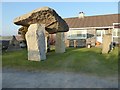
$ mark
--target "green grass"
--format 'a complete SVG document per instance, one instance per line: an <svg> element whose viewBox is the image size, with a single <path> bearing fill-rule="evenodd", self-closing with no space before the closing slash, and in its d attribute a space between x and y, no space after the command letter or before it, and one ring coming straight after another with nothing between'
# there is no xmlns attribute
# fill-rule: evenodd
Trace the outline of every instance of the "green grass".
<svg viewBox="0 0 120 90"><path fill-rule="evenodd" d="M40 70L57 71L62 71L82 73L90 74L94 75L105 76L117 75L118 71L118 48L116 47L111 53L107 54L99 54L101 53L101 49L99 48L89 48L91 49L85 48L67 48L65 53L61 54L58 54L53 51L48 53L47 54L47 59L44 61L37 62L29 61L27 59L27 51L26 49L19 51L7 52L3 52L2 57L2 63L3 67L13 68L27 70Z"/></svg>

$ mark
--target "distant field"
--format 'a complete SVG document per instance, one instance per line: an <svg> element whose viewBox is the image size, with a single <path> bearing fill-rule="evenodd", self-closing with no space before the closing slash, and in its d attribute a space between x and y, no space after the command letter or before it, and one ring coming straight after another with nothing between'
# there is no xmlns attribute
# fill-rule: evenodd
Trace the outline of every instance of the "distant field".
<svg viewBox="0 0 120 90"><path fill-rule="evenodd" d="M11 40L12 38L12 36L0 36L0 40Z"/></svg>
<svg viewBox="0 0 120 90"><path fill-rule="evenodd" d="M38 70L58 71L76 72L79 73L85 73L94 75L105 76L117 75L118 71L118 48L116 47L111 53L107 54L99 54L101 53L101 49L99 48L67 48L66 52L62 54L58 54L54 52L54 50L51 52L47 53L47 59L44 61L37 62L29 61L27 59L27 51L26 49L19 51L7 52L3 52L2 62L3 66L3 67L14 68L18 69L34 71L36 70L40 71Z"/></svg>

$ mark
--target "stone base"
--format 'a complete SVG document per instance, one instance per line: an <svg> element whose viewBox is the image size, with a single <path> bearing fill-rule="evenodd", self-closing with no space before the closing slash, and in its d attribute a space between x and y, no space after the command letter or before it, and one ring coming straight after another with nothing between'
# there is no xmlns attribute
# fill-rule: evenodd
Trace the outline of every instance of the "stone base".
<svg viewBox="0 0 120 90"><path fill-rule="evenodd" d="M61 33L56 33L56 38L55 42L56 40L55 47L55 52L58 53L64 53L65 51L65 46L64 33L63 32Z"/></svg>
<svg viewBox="0 0 120 90"><path fill-rule="evenodd" d="M26 34L27 47L28 51L28 60L36 61L45 60L46 58L46 51L45 36L45 26L44 25L36 24L31 24L28 29L28 30Z"/></svg>

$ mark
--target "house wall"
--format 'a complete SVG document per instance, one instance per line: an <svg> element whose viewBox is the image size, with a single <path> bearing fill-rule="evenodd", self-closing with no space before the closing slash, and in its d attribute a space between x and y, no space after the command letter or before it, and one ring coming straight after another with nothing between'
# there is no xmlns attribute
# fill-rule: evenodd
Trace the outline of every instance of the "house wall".
<svg viewBox="0 0 120 90"><path fill-rule="evenodd" d="M103 38L104 34L112 34L112 28L103 28L99 29L101 28L96 28L96 42L99 42L101 46L101 43L103 43ZM98 32L99 32L99 33L98 34Z"/></svg>
<svg viewBox="0 0 120 90"><path fill-rule="evenodd" d="M114 28L113 31L113 35L112 33L113 37L113 42L116 42L114 43L119 44L120 42L119 43L120 37L120 29L118 28Z"/></svg>
<svg viewBox="0 0 120 90"><path fill-rule="evenodd" d="M87 29L87 36L86 43L87 45L90 44L93 46L95 46L96 38L96 29Z"/></svg>
<svg viewBox="0 0 120 90"><path fill-rule="evenodd" d="M86 46L87 30L88 29L71 29L67 32L65 32L65 41L66 47L82 47Z"/></svg>
<svg viewBox="0 0 120 90"><path fill-rule="evenodd" d="M83 38L83 37L81 38L81 37L70 37L68 38L66 37L66 39L65 39L66 47L69 47L70 45L72 46L72 44L69 43L72 43L73 41L76 42L77 41L77 43L79 44L79 46L86 46L86 45L91 44L92 46L95 46L95 42L96 42L96 29L90 28L90 29L85 29L84 31L86 31L86 37ZM79 31L79 30L72 30L73 31L71 34L74 32L74 33L78 33L76 31ZM65 33L65 36L68 36L68 35L70 32ZM80 30L83 31L83 30ZM85 44L87 44L85 45Z"/></svg>
<svg viewBox="0 0 120 90"><path fill-rule="evenodd" d="M112 34L112 33L111 29L107 29L109 30L105 30L105 34Z"/></svg>
<svg viewBox="0 0 120 90"><path fill-rule="evenodd" d="M96 45L97 37L97 30L103 30L104 32L104 34L112 34L112 29L105 28L99 29L101 28L96 29L98 28L89 28L85 29L80 29L76 30L75 28L75 30L73 29L70 31L66 33L65 32L66 40L65 38L66 47L69 47L71 45L72 46L74 45L72 43L76 42L76 41L80 43L78 43L80 46L85 45L85 43L84 45L85 42L87 47L88 43L89 44L92 46L95 46ZM81 31L79 30L84 31L82 30L86 31L86 37L82 38L84 37L80 38L82 37L67 37L68 35L73 34L77 34L77 31ZM83 44L83 39L84 40L86 40L84 42L84 43ZM101 38L102 40L102 35ZM71 43L71 44L70 44L70 43Z"/></svg>
<svg viewBox="0 0 120 90"><path fill-rule="evenodd" d="M112 38L113 40L112 41L116 43L118 43L118 36L119 38L118 31L119 31L116 27L115 29L111 28L107 28L105 29L101 29L104 30L105 33L103 34L112 34Z"/></svg>
<svg viewBox="0 0 120 90"><path fill-rule="evenodd" d="M87 34L87 29L70 29L66 34L66 38L69 39L86 39L87 37L86 32Z"/></svg>
<svg viewBox="0 0 120 90"><path fill-rule="evenodd" d="M88 44L92 44L90 45L95 46L97 39L97 30L104 30L105 33L103 34L112 34L112 30L114 29L110 28L109 29L107 28L101 28L103 29L98 28L94 29L96 28L88 28L83 30L86 30L87 36L86 34L87 37L80 39L82 38L76 37L70 37L72 38L68 37L70 38L67 37L69 33L69 31L64 33L65 35L65 43L66 47L69 47L70 45L73 46L75 45L76 47L76 43L82 46L82 45L86 45L84 44L85 42L87 46ZM51 34L50 37L51 37L50 41L55 43L55 34ZM73 32L74 30L73 34L77 33L75 32L81 30L83 29L76 30L72 29ZM113 41L118 41L118 38L113 38Z"/></svg>

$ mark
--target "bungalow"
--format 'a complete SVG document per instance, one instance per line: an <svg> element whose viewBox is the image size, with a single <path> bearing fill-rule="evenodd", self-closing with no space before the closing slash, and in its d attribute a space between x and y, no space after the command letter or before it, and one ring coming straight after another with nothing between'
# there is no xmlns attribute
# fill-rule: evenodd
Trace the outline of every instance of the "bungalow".
<svg viewBox="0 0 120 90"><path fill-rule="evenodd" d="M67 23L69 27L69 31L65 33L65 40L66 38L65 42L67 46L81 46L79 47L83 46L81 47L88 45L94 46L102 44L102 39L104 34L111 34L112 36L112 41L116 43L119 43L118 40L120 33L120 23L118 22L118 18L120 14L111 14L105 15L89 16L85 16L83 12L80 12L78 17L66 18L65 19L65 20Z"/></svg>

